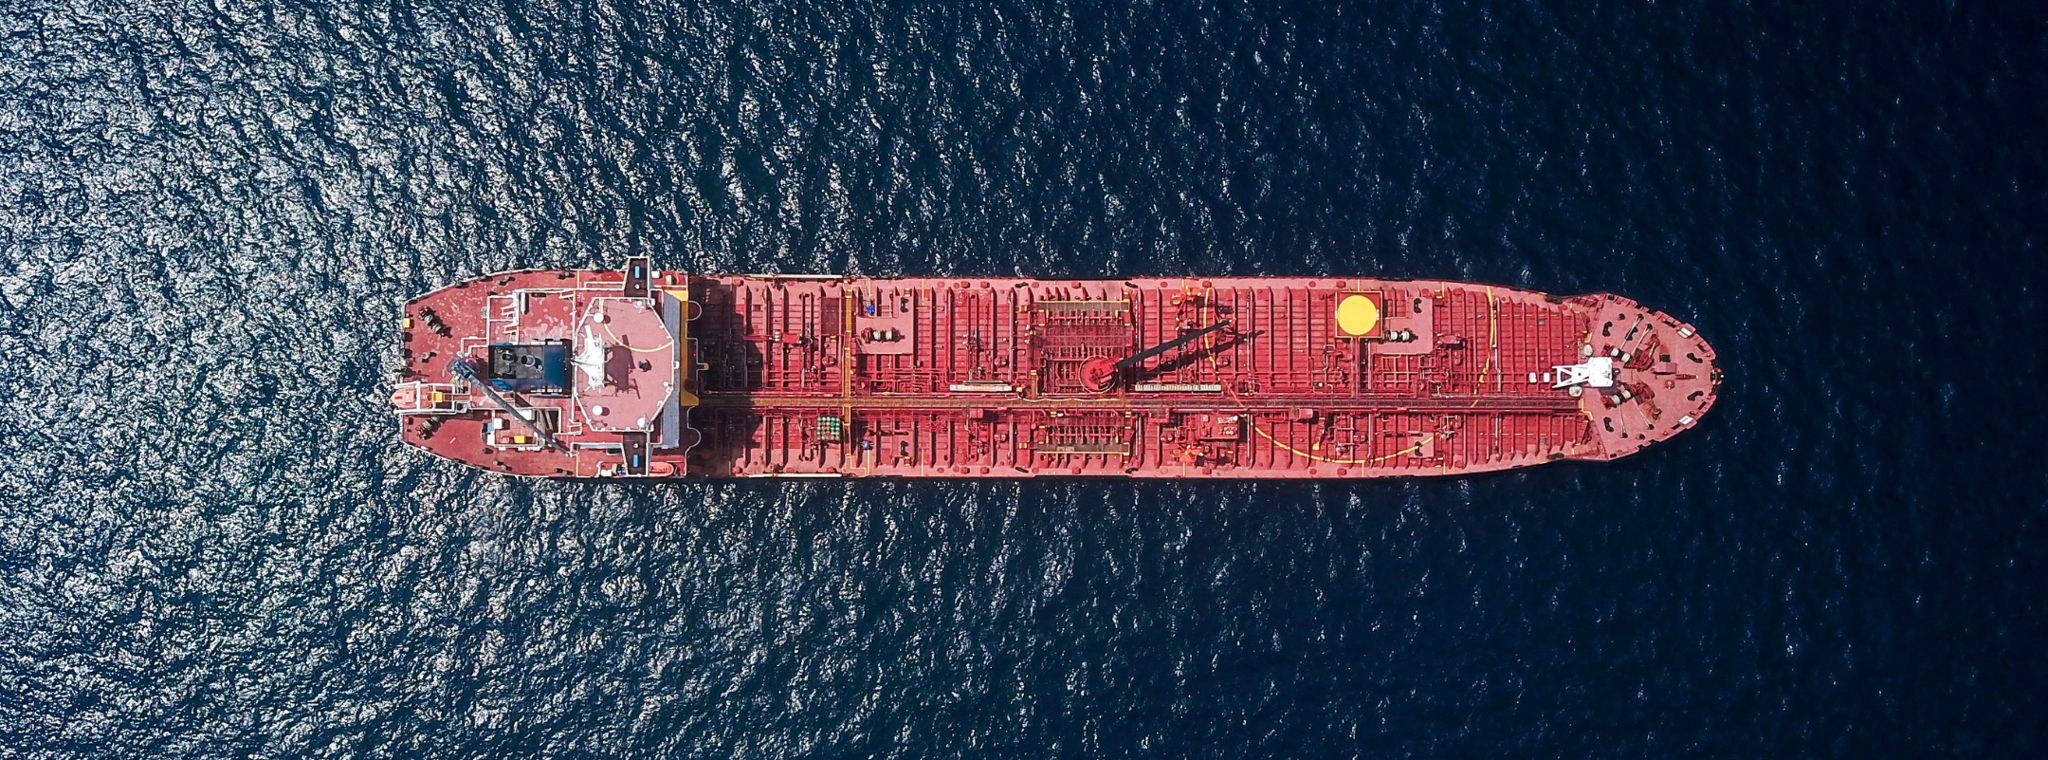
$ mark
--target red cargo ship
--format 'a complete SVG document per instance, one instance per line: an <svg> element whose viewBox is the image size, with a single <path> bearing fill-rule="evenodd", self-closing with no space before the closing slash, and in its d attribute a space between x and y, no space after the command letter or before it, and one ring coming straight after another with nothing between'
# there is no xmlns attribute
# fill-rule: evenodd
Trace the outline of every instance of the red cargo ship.
<svg viewBox="0 0 2048 760"><path fill-rule="evenodd" d="M456 462L511 474L547 477L935 477L1358 478L1476 473L1567 459L1607 460L1632 453L1694 425L1715 401L1716 355L1689 325L1614 295L1564 297L1478 284L1350 278L1141 278L1092 281L985 278L880 279L782 275L700 276L652 270L643 257L616 271L518 271L437 289L406 305L399 382L392 395L406 442Z"/></svg>

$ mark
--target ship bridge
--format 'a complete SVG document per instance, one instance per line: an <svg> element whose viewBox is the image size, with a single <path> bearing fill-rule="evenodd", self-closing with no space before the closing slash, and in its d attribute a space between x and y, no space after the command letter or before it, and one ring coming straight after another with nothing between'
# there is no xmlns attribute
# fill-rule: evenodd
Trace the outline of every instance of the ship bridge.
<svg viewBox="0 0 2048 760"><path fill-rule="evenodd" d="M581 472L584 454L596 453L639 475L658 468L652 455L659 452L684 453L699 440L687 417L699 400L687 389L690 304L689 286L684 274L652 272L645 258L634 257L618 272L517 272L501 275L480 289L465 283L438 291L415 305L405 323L407 378L392 393L392 403L422 437L439 439L444 424L462 428L482 413L473 441L461 434L436 449L464 461L478 460L517 472L509 461L536 457L577 460L551 466L565 474Z"/></svg>

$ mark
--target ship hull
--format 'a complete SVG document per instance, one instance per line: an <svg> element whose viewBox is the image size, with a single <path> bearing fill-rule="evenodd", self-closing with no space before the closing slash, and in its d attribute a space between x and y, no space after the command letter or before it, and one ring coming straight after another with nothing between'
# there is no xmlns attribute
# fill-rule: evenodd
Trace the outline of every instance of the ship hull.
<svg viewBox="0 0 2048 760"><path fill-rule="evenodd" d="M1615 295L1559 297L1494 285L1359 278L1140 278L1128 280L698 276L652 271L637 259L620 271L529 271L500 274L438 290L407 304L396 404L406 442L456 462L514 475L587 478L872 477L1376 478L1473 474L1564 460L1607 460L1628 455L1697 424L1713 403L1719 376L1711 349L1690 325ZM478 370L465 378L450 362Z"/></svg>

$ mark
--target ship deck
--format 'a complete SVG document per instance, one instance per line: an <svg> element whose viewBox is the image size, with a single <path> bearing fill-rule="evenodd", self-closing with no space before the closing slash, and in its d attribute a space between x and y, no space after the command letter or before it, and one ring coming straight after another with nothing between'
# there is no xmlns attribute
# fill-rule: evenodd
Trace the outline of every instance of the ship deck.
<svg viewBox="0 0 2048 760"><path fill-rule="evenodd" d="M1695 423L1713 402L1713 353L1688 325L1613 295L1558 298L1522 290L1440 281L1278 278L1051 281L1000 278L854 279L757 276L690 276L658 274L648 292L650 306L674 312L679 400L638 444L579 423L578 405L521 397L514 404L554 408L562 449L492 445L492 410L408 417L407 439L451 459L518 474L591 477L625 472L714 476L867 476L986 477L1085 476L1278 478L1419 476L1503 470L1562 459L1607 459L1630 453ZM526 272L436 291L408 308L409 319L429 308L445 330L409 330L408 380L435 381L435 357L473 354L489 343L516 339L518 304L543 303L563 314L579 314L628 288L619 273ZM1614 363L1612 387L1559 387L1561 365L1583 365L1595 356ZM1212 327L1213 332L1117 371L1106 385L1089 369ZM628 469L624 457L644 449L653 466Z"/></svg>

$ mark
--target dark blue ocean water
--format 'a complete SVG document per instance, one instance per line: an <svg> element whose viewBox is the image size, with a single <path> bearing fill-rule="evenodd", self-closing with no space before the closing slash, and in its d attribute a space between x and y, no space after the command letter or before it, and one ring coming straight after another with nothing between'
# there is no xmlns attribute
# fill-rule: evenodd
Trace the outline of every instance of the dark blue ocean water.
<svg viewBox="0 0 2048 760"><path fill-rule="evenodd" d="M2037 3L1459 2L727 2L10 0L0 7L0 759L248 757L2042 757L2048 749L2048 470L2042 329L2048 328L2048 27ZM631 252L687 270L1080 276L1285 274L1455 277L1561 293L1618 291L1700 325L1728 367L1723 399L1696 432L1620 462L1429 482L604 484L522 482L449 466L403 448L382 402L401 302L427 289L505 267L609 267Z"/></svg>

